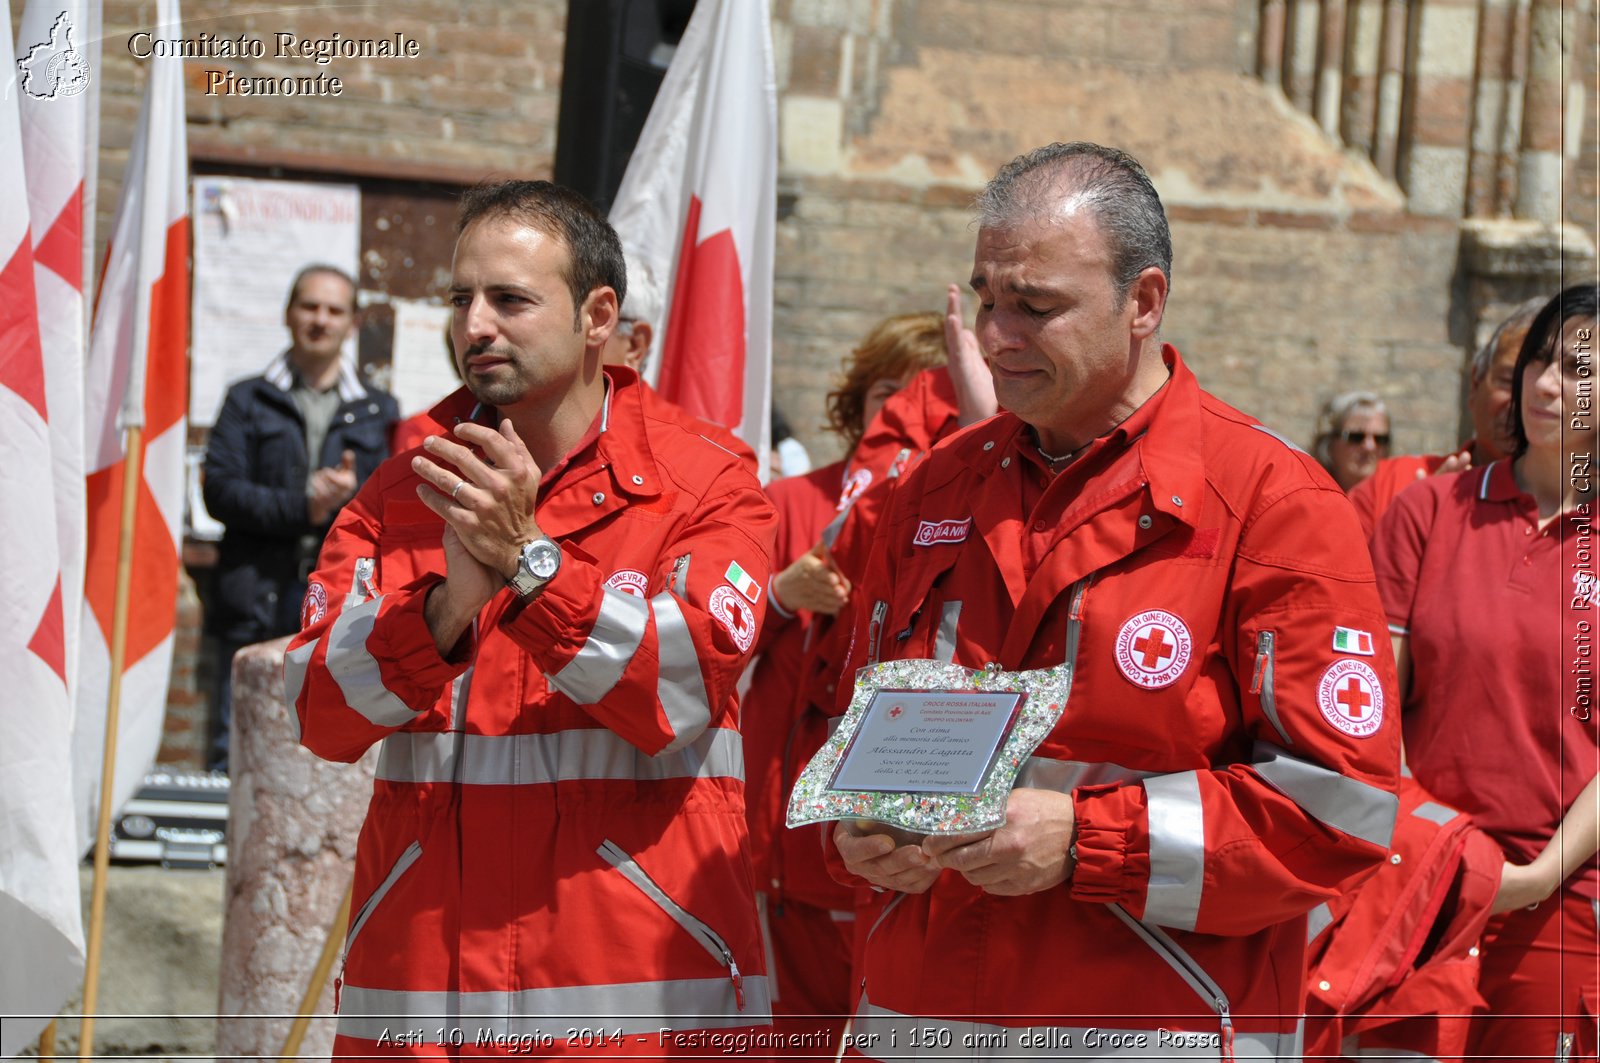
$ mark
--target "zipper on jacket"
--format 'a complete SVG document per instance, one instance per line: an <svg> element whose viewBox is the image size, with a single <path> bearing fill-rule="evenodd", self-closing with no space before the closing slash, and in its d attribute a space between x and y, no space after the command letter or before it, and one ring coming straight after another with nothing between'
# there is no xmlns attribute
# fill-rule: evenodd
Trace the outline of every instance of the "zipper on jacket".
<svg viewBox="0 0 1600 1063"><path fill-rule="evenodd" d="M374 579L376 563L375 557L357 558L353 572L351 588L345 604L346 608L359 605L377 595Z"/></svg>
<svg viewBox="0 0 1600 1063"><path fill-rule="evenodd" d="M1258 635L1258 650L1250 690L1251 694L1261 694L1263 701L1271 701L1273 697L1272 691L1275 662L1275 633L1271 631L1261 631Z"/></svg>
<svg viewBox="0 0 1600 1063"><path fill-rule="evenodd" d="M742 976L731 950L717 933L675 901L638 865L636 861L611 840L606 839L598 849L597 853L667 914L711 955L728 968L738 1010L743 1011L745 1004Z"/></svg>
<svg viewBox="0 0 1600 1063"><path fill-rule="evenodd" d="M1121 905L1113 903L1108 906L1111 912L1124 922L1142 940L1174 969L1179 975L1218 1015L1220 1026L1220 1058L1226 1063L1233 1063L1234 1028L1229 1000L1223 990L1188 953L1160 928L1143 922L1132 916Z"/></svg>
<svg viewBox="0 0 1600 1063"><path fill-rule="evenodd" d="M687 572L691 555L683 554L674 561L672 575L669 581L669 589L681 597L685 596L687 592Z"/></svg>
<svg viewBox="0 0 1600 1063"><path fill-rule="evenodd" d="M1080 640L1083 614L1083 606L1087 591L1094 578L1092 574L1083 578L1073 585L1069 608L1066 642L1066 663L1071 671L1075 673Z"/></svg>
<svg viewBox="0 0 1600 1063"><path fill-rule="evenodd" d="M423 855L420 842L413 841L400 855L383 880L357 911L349 926L345 940L339 973L335 980L335 1013L339 1010L339 997L342 990L344 966L348 959L352 946L376 907L404 874Z"/></svg>
<svg viewBox="0 0 1600 1063"><path fill-rule="evenodd" d="M1286 746L1292 746L1292 742L1280 721L1275 704L1275 631L1264 630L1258 633L1258 646L1255 666L1249 692L1258 695L1262 710L1274 727Z"/></svg>
<svg viewBox="0 0 1600 1063"><path fill-rule="evenodd" d="M866 664L870 666L878 663L880 659L880 645L883 628L887 617L889 602L880 599L874 605L869 626Z"/></svg>

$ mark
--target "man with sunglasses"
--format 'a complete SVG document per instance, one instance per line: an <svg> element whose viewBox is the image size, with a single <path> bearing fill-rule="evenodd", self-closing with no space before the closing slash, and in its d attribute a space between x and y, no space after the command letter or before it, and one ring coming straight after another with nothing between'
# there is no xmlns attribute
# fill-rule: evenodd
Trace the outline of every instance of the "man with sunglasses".
<svg viewBox="0 0 1600 1063"><path fill-rule="evenodd" d="M1335 396L1324 405L1319 418L1321 428L1311 450L1342 490L1347 493L1374 473L1380 460L1386 457L1391 440L1389 416L1382 400L1375 393L1364 391L1350 391Z"/></svg>

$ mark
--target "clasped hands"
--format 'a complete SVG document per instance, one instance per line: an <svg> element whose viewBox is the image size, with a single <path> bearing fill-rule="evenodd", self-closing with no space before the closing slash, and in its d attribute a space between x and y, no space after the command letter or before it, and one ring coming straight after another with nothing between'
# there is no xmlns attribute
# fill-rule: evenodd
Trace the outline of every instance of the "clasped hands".
<svg viewBox="0 0 1600 1063"><path fill-rule="evenodd" d="M886 834L857 834L843 822L836 824L833 840L848 869L876 886L907 893L924 893L946 868L960 872L970 883L995 896L1020 896L1049 889L1069 879L1072 869L1069 850L1077 836L1072 796L1054 791L1019 787L1009 795L1006 823L995 830L963 835L929 836L919 845L898 845Z"/></svg>
<svg viewBox="0 0 1600 1063"><path fill-rule="evenodd" d="M358 487L356 475L356 461L354 451L343 450L339 466L319 468L312 473L307 486L307 514L311 525L319 527L326 523L337 510L353 497Z"/></svg>
<svg viewBox="0 0 1600 1063"><path fill-rule="evenodd" d="M441 436L428 436L422 445L427 455L412 458L412 468L423 481L417 488L418 497L447 523L443 537L447 579L430 593L425 614L441 653L448 653L473 619L516 572L522 545L542 535L534 512L541 471L508 419L501 421L498 430L470 422L458 425L453 433L463 444ZM471 447L481 449L481 459Z"/></svg>
<svg viewBox="0 0 1600 1063"><path fill-rule="evenodd" d="M837 615L849 598L851 583L836 566L826 545L820 542L773 578L771 587L776 601L789 613L804 610L827 615Z"/></svg>

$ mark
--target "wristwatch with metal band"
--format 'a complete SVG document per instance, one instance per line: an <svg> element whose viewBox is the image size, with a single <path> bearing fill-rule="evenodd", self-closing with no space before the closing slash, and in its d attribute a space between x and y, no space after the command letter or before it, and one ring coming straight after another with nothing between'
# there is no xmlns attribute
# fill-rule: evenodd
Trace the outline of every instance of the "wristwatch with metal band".
<svg viewBox="0 0 1600 1063"><path fill-rule="evenodd" d="M516 572L506 583L521 597L527 599L537 592L557 574L562 560L561 548L549 537L539 537L522 546Z"/></svg>

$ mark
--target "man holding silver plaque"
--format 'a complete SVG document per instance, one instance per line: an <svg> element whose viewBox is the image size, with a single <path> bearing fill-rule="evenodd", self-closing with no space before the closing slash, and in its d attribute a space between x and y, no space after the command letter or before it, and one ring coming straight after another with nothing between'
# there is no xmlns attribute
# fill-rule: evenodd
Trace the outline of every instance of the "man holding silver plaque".
<svg viewBox="0 0 1600 1063"><path fill-rule="evenodd" d="M1393 664L1369 560L1350 504L1314 460L1208 394L1159 331L1170 285L1171 241L1162 205L1142 166L1121 151L1082 143L1044 146L1004 166L982 194L972 285L981 303L975 326L1003 412L951 438L894 487L877 526L867 573L852 600L854 633L846 673L881 660L948 662L990 675L1067 668L1062 715L1021 766L999 829L911 838L847 819L832 831L830 858L840 876L897 893L870 934L850 1045L859 1055L893 1057L926 1050L1019 1058L1094 1058L1133 1051L1142 1058L1299 1058L1305 912L1370 872L1385 857L1394 820L1399 733Z"/></svg>

